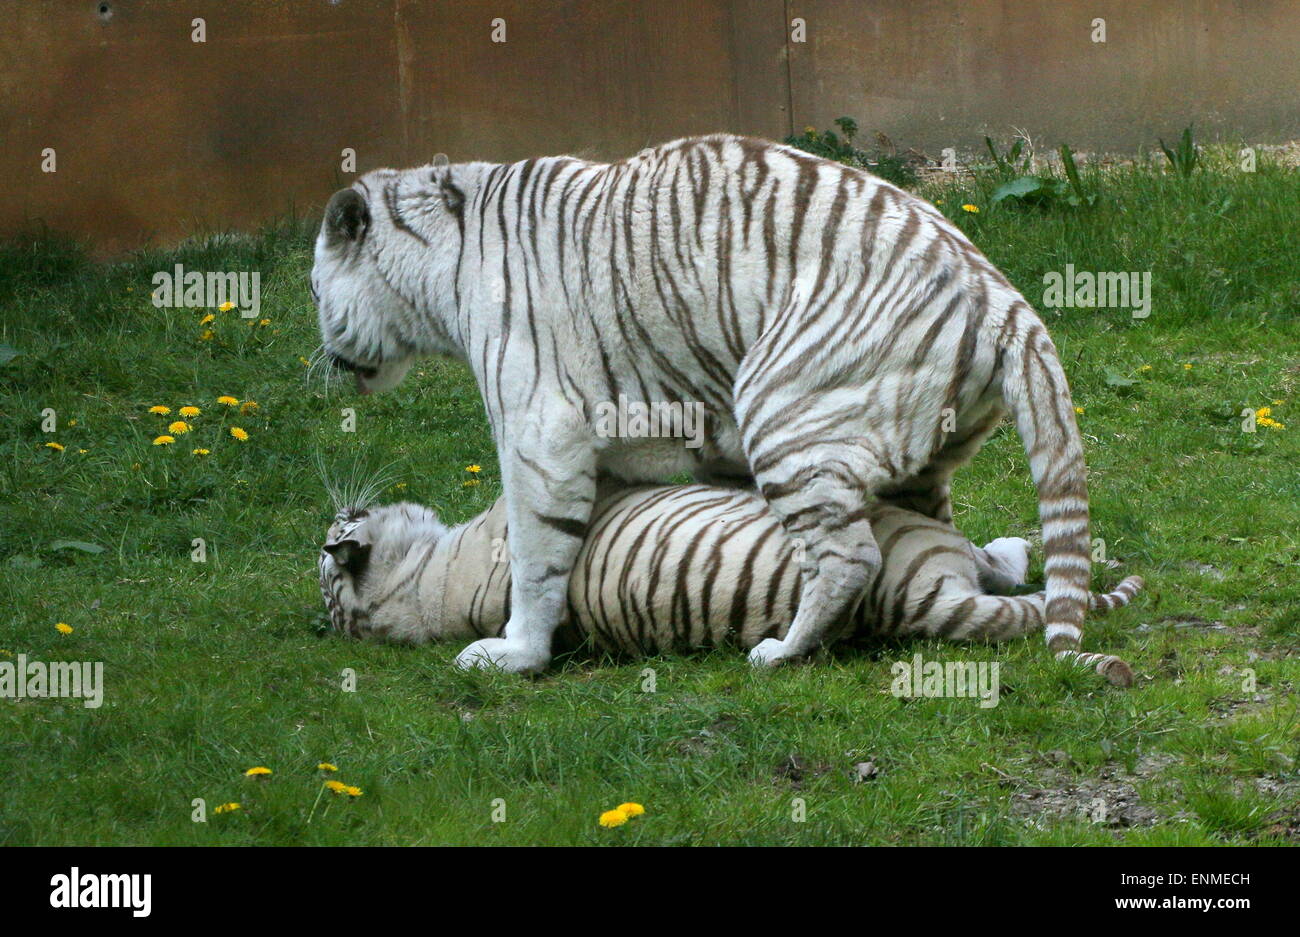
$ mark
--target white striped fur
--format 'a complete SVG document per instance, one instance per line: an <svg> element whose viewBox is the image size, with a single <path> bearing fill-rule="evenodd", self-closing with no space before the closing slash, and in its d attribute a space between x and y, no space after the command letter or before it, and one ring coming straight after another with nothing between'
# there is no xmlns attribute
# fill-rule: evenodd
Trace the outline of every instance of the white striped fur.
<svg viewBox="0 0 1300 937"><path fill-rule="evenodd" d="M683 469L705 478L750 478L788 535L804 543L799 606L787 634L755 645L750 660L765 665L804 655L825 641L876 576L881 561L868 510L879 499L943 520L950 519L949 480L1009 411L1025 447L1045 523L1048 647L1060 657L1078 653L1089 579L1088 503L1083 456L1068 386L1054 346L1032 308L951 222L929 204L866 173L764 141L721 135L674 141L609 165L565 157L371 171L330 200L318 239L311 279L325 351L337 365L354 371L362 392L392 387L418 356L447 353L467 361L478 382L500 458L510 527L514 536L511 617L502 637L476 641L457 660L527 673L545 668L594 503L598 476L659 483ZM621 398L639 404L699 404L706 412L702 445L693 449L672 438L607 438L596 429L597 409ZM1132 678L1124 663L1111 658L1107 675L1118 683Z"/></svg>
<svg viewBox="0 0 1300 937"><path fill-rule="evenodd" d="M690 484L689 486L623 489L600 501L569 585L568 615L574 634L605 650L639 655L735 643L746 649L786 633L799 601L802 572L778 520L756 493ZM321 587L335 627L353 635L408 643L497 636L506 624L510 581L505 501L501 498L494 507L466 524L448 530L430 510L409 503L341 513L330 530L320 558ZM950 524L890 505L876 504L871 521L884 561L872 589L848 621L838 623L837 631L884 635L926 635L955 640L1007 640L1043 628L1044 594L1001 596L1022 582L1028 565L1028 542L1006 537L978 549ZM1090 596L1092 607L1103 610L1127 604L1143 583L1129 576L1109 595Z"/></svg>

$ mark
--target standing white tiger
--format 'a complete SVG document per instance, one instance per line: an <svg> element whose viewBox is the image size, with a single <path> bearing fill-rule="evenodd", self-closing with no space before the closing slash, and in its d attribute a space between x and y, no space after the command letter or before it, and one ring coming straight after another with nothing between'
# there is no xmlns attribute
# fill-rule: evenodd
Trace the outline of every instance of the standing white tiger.
<svg viewBox="0 0 1300 937"><path fill-rule="evenodd" d="M1098 667L1113 683L1130 683L1132 671L1117 658L1079 652L1090 578L1088 508L1082 449L1068 389L1054 346L1030 306L949 221L929 204L866 173L775 144L721 135L675 141L610 165L562 157L370 172L330 200L317 242L312 279L325 351L353 372L362 392L394 386L417 356L445 352L465 359L478 380L500 457L512 546L512 602L504 638L484 638L464 649L458 662L524 672L544 669L566 601L568 580L588 526L599 472L631 480L661 480L683 468L709 475L750 475L789 536L806 545L799 607L785 638L761 641L750 658L764 665L810 652L870 584L881 562L867 514L874 497L949 520L949 478L1010 410L1024 443L1038 492L1046 556L1046 639L1051 651ZM703 446L689 450L673 439L602 438L591 420L597 405L620 399L641 403L700 403L706 414Z"/></svg>

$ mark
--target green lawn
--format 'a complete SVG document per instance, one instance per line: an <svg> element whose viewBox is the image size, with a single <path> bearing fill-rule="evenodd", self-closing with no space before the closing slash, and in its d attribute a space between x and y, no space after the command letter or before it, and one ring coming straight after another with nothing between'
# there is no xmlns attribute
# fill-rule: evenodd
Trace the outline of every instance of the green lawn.
<svg viewBox="0 0 1300 937"><path fill-rule="evenodd" d="M1187 180L1139 166L1084 178L1102 200L1093 210L994 206L986 177L925 187L1040 309L1046 271L1151 271L1154 297L1149 319L1134 321L1126 310L1044 309L1083 414L1096 533L1117 565L1097 565L1099 586L1138 572L1149 585L1131 608L1089 622L1086 647L1121 654L1141 675L1130 692L1053 663L1038 637L993 650L924 642L848 647L776 673L753 673L738 652L642 661L568 660L542 680L452 670L456 647L398 648L362 645L325 632L314 557L331 514L315 457L334 475L389 469L384 498L422 500L456 523L487 507L500 492L496 461L472 376L458 363L428 361L393 393L366 398L307 384L303 361L318 341L307 285L311 235L291 224L254 239L216 239L103 267L50 239L12 243L0 250L0 342L22 353L0 366L0 602L0 659L103 661L106 689L102 709L60 699L0 700L0 844L885 844L1140 844L1293 843L1300 839L1300 656L1300 268L1296 238L1300 177L1264 160L1253 175L1214 162ZM974 541L1036 533L1035 500L1018 438L1005 426L957 478L958 522ZM194 270L261 270L264 326L211 309L154 309L150 276L179 262ZM899 700L890 694L890 664L921 652L927 659L1000 661L1004 694L992 710L965 699ZM203 410L172 446L151 445L183 404ZM619 829L600 829L597 814L630 799L648 812ZM358 798L322 792L320 761L365 792ZM1242 433L1240 410L1267 406L1281 427ZM223 394L259 404L247 414L215 402ZM879 773L859 784L849 771L867 760ZM342 432L343 407L356 408L356 433ZM206 541L207 563L191 561L193 538ZM192 822L194 798L207 801L207 823ZM54 408L57 432L41 432L43 409ZM644 667L655 670L656 693L642 692ZM341 690L345 669L356 671L356 693ZM270 779L244 778L251 766L271 767ZM103 552L52 545L81 541Z"/></svg>

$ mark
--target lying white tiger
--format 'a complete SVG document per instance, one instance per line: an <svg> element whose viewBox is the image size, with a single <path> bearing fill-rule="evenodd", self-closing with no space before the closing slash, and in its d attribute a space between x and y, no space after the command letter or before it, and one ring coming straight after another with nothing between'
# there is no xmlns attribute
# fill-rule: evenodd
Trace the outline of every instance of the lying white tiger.
<svg viewBox="0 0 1300 937"><path fill-rule="evenodd" d="M597 647L610 651L642 654L734 643L750 649L766 638L783 636L798 607L802 572L794 549L759 495L741 490L691 485L624 489L599 500L569 586L569 622L578 637L590 636ZM458 527L447 529L430 509L410 503L341 512L330 529L319 562L321 588L335 629L405 643L493 636L501 632L508 618L510 585L505 498L488 511ZM873 506L872 526L883 557L882 570L866 600L837 633L916 634L959 640L1005 640L1044 628L1044 594L999 596L1022 583L1028 566L1028 541L1004 537L978 549L950 524L884 503ZM1091 595L1091 608L1103 610L1127 604L1143 583L1133 575L1107 595Z"/></svg>

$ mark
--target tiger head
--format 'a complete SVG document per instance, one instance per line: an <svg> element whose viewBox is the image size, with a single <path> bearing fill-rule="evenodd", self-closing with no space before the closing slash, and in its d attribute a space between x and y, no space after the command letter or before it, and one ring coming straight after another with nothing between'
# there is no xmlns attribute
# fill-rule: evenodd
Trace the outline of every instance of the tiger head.
<svg viewBox="0 0 1300 937"><path fill-rule="evenodd" d="M338 512L329 530L318 560L320 586L333 628L356 637L378 637L398 642L419 640L421 625L417 588L423 561L448 531L433 511L416 504L405 502L366 509L347 508Z"/></svg>
<svg viewBox="0 0 1300 937"><path fill-rule="evenodd" d="M315 245L309 288L317 307L323 350L334 367L353 373L360 393L388 390L399 383L417 357L458 352L444 323L454 320L456 267L461 245L460 207L463 197L452 179L454 167L439 165L403 171L379 170L365 174L349 187L336 192L327 205Z"/></svg>

